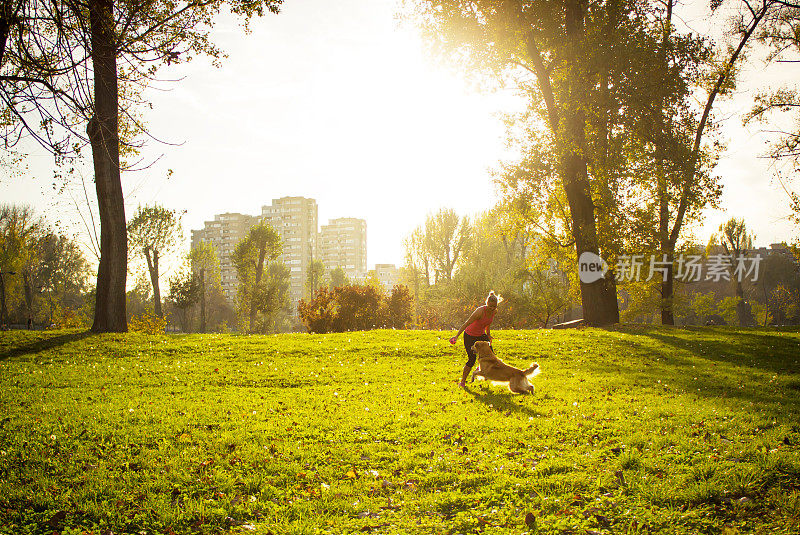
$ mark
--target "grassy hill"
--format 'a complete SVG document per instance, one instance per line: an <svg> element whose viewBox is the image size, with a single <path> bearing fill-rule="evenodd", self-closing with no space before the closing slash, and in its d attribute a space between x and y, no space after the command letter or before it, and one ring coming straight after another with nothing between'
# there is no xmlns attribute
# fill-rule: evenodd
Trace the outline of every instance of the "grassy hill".
<svg viewBox="0 0 800 535"><path fill-rule="evenodd" d="M0 332L0 533L18 534L345 533L728 533L798 533L800 524L800 333L791 331L708 328L691 330L628 326L610 330L495 332L495 349L501 358L520 367L537 360L542 367L533 397L513 395L503 386L476 382L463 391L454 384L465 361L463 345L450 346L451 332L381 331L323 335L240 336L230 335L147 336L141 335L92 335L76 332Z"/></svg>

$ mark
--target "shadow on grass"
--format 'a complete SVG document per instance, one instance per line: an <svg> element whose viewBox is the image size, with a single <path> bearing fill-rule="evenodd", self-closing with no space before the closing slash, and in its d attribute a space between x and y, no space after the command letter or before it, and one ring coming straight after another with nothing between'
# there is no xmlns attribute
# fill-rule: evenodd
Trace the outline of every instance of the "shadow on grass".
<svg viewBox="0 0 800 535"><path fill-rule="evenodd" d="M506 414L517 413L533 417L541 417L546 415L527 406L536 400L535 395L526 395L514 394L510 392L499 392L493 391L486 385L477 386L473 383L465 387L465 391L474 397L476 401L480 402L492 409Z"/></svg>
<svg viewBox="0 0 800 535"><path fill-rule="evenodd" d="M710 329L705 333L717 337L700 339L690 341L667 332L645 332L640 334L678 349L690 350L700 354L705 360L720 362L749 367L753 366L779 373L800 373L798 362L800 355L800 339L783 336L779 336L778 332L770 333L742 330Z"/></svg>
<svg viewBox="0 0 800 535"><path fill-rule="evenodd" d="M626 348L635 359L616 359L609 367L605 362L587 363L593 370L602 373L613 371L627 376L635 382L653 383L663 381L704 397L715 398L735 398L761 404L779 404L785 407L800 407L800 396L796 395L800 387L800 337L786 335L797 334L796 330L775 330L708 327L689 328L642 327L617 326L606 330L635 336L615 348L625 353ZM781 379L774 383L763 380L765 373ZM704 365L711 366L703 370Z"/></svg>
<svg viewBox="0 0 800 535"><path fill-rule="evenodd" d="M70 343L79 341L94 335L91 331L85 331L76 333L64 334L39 339L33 342L29 341L23 345L19 345L8 347L8 346L0 348L0 361L6 360L26 355L30 355L62 346Z"/></svg>

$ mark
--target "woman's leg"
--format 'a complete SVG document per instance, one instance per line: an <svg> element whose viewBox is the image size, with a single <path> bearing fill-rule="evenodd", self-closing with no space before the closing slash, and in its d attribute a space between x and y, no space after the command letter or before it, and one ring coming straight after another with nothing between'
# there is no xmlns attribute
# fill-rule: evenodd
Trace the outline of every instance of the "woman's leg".
<svg viewBox="0 0 800 535"><path fill-rule="evenodd" d="M472 347L476 341L485 341L490 342L488 335L483 335L476 337L464 333L464 339L465 347L468 356L468 360L463 369L461 382L458 384L463 387L465 386L467 377L474 366L476 361L476 354L472 349Z"/></svg>
<svg viewBox="0 0 800 535"><path fill-rule="evenodd" d="M464 387L466 386L466 380L469 374L473 367L467 364L466 364L463 369L462 375L461 379L459 383L459 386Z"/></svg>
<svg viewBox="0 0 800 535"><path fill-rule="evenodd" d="M464 387L466 383L466 379L474 365L476 360L476 355L472 348L473 344L478 338L464 333L464 344L468 359L462 371L461 381L459 382L459 386Z"/></svg>

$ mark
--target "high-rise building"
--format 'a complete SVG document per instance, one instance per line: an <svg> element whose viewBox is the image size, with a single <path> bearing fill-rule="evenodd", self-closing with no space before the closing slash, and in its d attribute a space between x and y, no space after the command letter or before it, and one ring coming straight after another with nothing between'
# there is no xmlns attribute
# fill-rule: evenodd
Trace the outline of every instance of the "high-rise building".
<svg viewBox="0 0 800 535"><path fill-rule="evenodd" d="M311 260L321 260L328 271L340 266L350 280L362 280L367 270L366 221L362 219L344 218L331 220L318 231L318 206L314 199L302 197L284 197L279 199L273 199L271 205L263 205L260 216L231 213L216 215L213 221L206 221L202 230L192 230L192 248L203 242L213 244L219 255L223 292L230 302L234 302L238 289L238 277L232 261L232 255L236 246L248 233L251 227L262 221L272 226L282 238L282 254L280 259L290 271L290 298L293 312L297 314L297 302L306 295L305 283ZM390 277L388 265L383 277Z"/></svg>
<svg viewBox="0 0 800 535"><path fill-rule="evenodd" d="M262 207L261 219L269 224L280 234L283 245L282 260L289 270L290 274L290 296L293 312L297 314L297 304L304 295L304 291L307 272L312 260L317 254L318 224L318 206L314 199L299 197L285 197L278 199L273 199L271 205Z"/></svg>
<svg viewBox="0 0 800 535"><path fill-rule="evenodd" d="M258 217L235 213L226 213L224 214L216 215L213 221L206 221L202 230L192 230L192 248L196 247L201 243L208 243L213 245L217 252L220 263L221 284L224 294L229 301L233 302L238 289L238 279L235 267L233 266L232 257L235 247L242 239L246 237L251 227L258 223Z"/></svg>
<svg viewBox="0 0 800 535"><path fill-rule="evenodd" d="M322 225L320 233L320 257L327 271L341 267L349 279L354 280L362 278L367 269L366 220L354 218L337 218L329 221L328 225Z"/></svg>

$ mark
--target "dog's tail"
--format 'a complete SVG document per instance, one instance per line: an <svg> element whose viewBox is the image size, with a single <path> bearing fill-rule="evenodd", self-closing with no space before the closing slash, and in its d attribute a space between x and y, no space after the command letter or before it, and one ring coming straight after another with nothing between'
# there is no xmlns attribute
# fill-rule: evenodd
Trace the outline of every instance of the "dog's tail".
<svg viewBox="0 0 800 535"><path fill-rule="evenodd" d="M523 371L523 373L526 377L528 376L532 376L534 377L538 375L541 371L540 367L539 367L538 363L532 363L530 367Z"/></svg>

